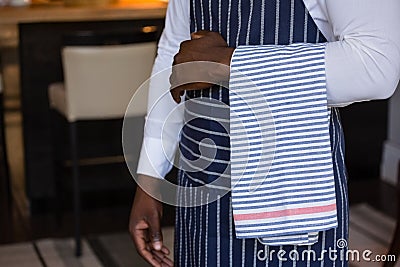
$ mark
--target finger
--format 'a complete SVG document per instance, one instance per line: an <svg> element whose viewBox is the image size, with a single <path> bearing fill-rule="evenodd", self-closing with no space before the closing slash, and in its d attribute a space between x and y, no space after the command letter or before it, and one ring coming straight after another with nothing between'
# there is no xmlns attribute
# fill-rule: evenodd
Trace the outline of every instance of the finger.
<svg viewBox="0 0 400 267"><path fill-rule="evenodd" d="M176 91L176 94L178 94L182 91L198 90L210 88L212 85L211 83L199 82L195 82L193 83L189 83L180 85L170 91Z"/></svg>
<svg viewBox="0 0 400 267"><path fill-rule="evenodd" d="M155 250L154 250L151 251L151 252L155 260L161 264L162 266L163 260L163 255L158 254L157 255Z"/></svg>
<svg viewBox="0 0 400 267"><path fill-rule="evenodd" d="M173 99L176 103L180 103L181 99L180 97L181 93L181 91L176 89L175 87L176 85L176 73L174 72L172 72L169 78L171 86L170 91L171 94Z"/></svg>
<svg viewBox="0 0 400 267"><path fill-rule="evenodd" d="M148 249L144 248L137 248L137 252L138 252L140 256L153 266L156 267L161 267L162 265L161 266L162 261L158 260L153 253L151 253Z"/></svg>
<svg viewBox="0 0 400 267"><path fill-rule="evenodd" d="M181 91L176 89L171 89L170 92L174 101L179 104L181 101Z"/></svg>
<svg viewBox="0 0 400 267"><path fill-rule="evenodd" d="M168 267L172 267L174 266L174 262L169 258L166 256L163 258L163 264L165 263Z"/></svg>
<svg viewBox="0 0 400 267"><path fill-rule="evenodd" d="M154 253L156 251L151 247L150 243L146 243L146 251L145 249L144 254L148 254L150 258L154 261L149 261L145 258L152 266L162 267L164 266L162 258L161 258Z"/></svg>
<svg viewBox="0 0 400 267"><path fill-rule="evenodd" d="M209 31L206 31L203 30L199 31L191 33L191 38L192 40L197 39L199 39L207 35L208 32L209 34Z"/></svg>
<svg viewBox="0 0 400 267"><path fill-rule="evenodd" d="M175 88L170 90L170 92L174 101L179 104L181 101L181 96L183 96L186 90L190 91L191 90L200 90L209 88L213 85L209 83L205 83L199 82L197 83L192 83L181 85Z"/></svg>
<svg viewBox="0 0 400 267"><path fill-rule="evenodd" d="M153 250L153 254L161 260L161 262L167 264L169 266L173 267L173 261L170 259L163 253L162 252Z"/></svg>
<svg viewBox="0 0 400 267"><path fill-rule="evenodd" d="M143 221L140 222L135 225L136 228L131 232L131 236L133 240L136 247L136 249L140 256L141 256L148 262L153 266L160 267L160 263L155 260L153 256L147 248L147 239L148 241L147 232L148 224Z"/></svg>
<svg viewBox="0 0 400 267"><path fill-rule="evenodd" d="M172 89L176 88L179 84L179 77L183 77L182 76L181 72L179 72L180 68L176 67L173 67L172 71L169 77L169 79L170 85Z"/></svg>
<svg viewBox="0 0 400 267"><path fill-rule="evenodd" d="M171 87L171 89L169 91L171 95L173 100L177 103L179 104L181 101L181 94L182 96L184 92L183 92L179 89L175 88L172 84Z"/></svg>
<svg viewBox="0 0 400 267"><path fill-rule="evenodd" d="M154 253L154 257L161 266L162 267L174 267L174 264L172 260L164 256L164 257L161 255L155 255Z"/></svg>
<svg viewBox="0 0 400 267"><path fill-rule="evenodd" d="M137 249L140 250L146 249L147 239L147 233L148 225L143 220L135 224L135 228L131 230L131 238L132 238Z"/></svg>
<svg viewBox="0 0 400 267"><path fill-rule="evenodd" d="M155 260L161 264L161 266L167 266L167 261L168 263L172 260L169 259L169 262L167 259L164 263L164 258L168 258L167 257L162 251L158 251L154 250L151 244L152 243L147 243L146 248L152 255L152 256Z"/></svg>
<svg viewBox="0 0 400 267"><path fill-rule="evenodd" d="M170 254L170 250L165 246L163 246L161 250L165 255L169 255Z"/></svg>
<svg viewBox="0 0 400 267"><path fill-rule="evenodd" d="M160 225L160 216L159 218L158 214L156 214L149 218L148 217L149 229L149 234L150 240L154 249L158 251L159 251L162 249L163 245L163 238Z"/></svg>
<svg viewBox="0 0 400 267"><path fill-rule="evenodd" d="M155 260L157 261L160 266L163 266L163 262L162 258L160 258L152 252L151 252L154 259Z"/></svg>

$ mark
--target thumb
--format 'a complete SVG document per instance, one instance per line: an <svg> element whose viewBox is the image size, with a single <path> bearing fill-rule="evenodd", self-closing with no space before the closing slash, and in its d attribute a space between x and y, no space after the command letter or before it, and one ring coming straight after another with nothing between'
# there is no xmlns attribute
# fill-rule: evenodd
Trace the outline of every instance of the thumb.
<svg viewBox="0 0 400 267"><path fill-rule="evenodd" d="M163 243L162 245L163 239L160 224L160 218L157 214L157 216L153 216L149 219L148 224L149 222L149 230L150 240L152 243L153 248L158 251L160 251L163 245Z"/></svg>
<svg viewBox="0 0 400 267"><path fill-rule="evenodd" d="M191 38L192 40L197 39L199 39L205 36L207 36L205 35L209 32L207 31L202 30L200 31L199 31L191 33Z"/></svg>

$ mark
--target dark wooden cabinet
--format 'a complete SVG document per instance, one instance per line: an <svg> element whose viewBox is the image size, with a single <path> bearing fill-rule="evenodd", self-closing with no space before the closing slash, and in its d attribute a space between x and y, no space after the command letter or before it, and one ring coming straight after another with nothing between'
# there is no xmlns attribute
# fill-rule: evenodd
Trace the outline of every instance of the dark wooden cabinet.
<svg viewBox="0 0 400 267"><path fill-rule="evenodd" d="M101 42L105 44L130 43L158 40L163 28L164 19L142 19L138 20L98 21L77 22L25 23L19 23L19 45L21 76L21 88L23 123L23 133L25 157L26 191L31 203L31 207L35 210L35 204L44 199L54 197L55 193L55 184L53 163L54 159L54 152L52 147L54 134L51 129L51 114L49 109L47 87L51 83L63 80L60 48L67 44L79 44L74 36L82 35L79 42L83 40L83 44L93 44ZM112 133L108 137L109 142L105 142L106 149L120 149L119 136L115 138ZM109 122L108 126L98 126L97 133L103 133L107 136L107 129L111 127L117 128L121 126L121 122ZM88 141L96 139L96 132L83 133ZM99 150L99 145L90 143L84 151Z"/></svg>
<svg viewBox="0 0 400 267"><path fill-rule="evenodd" d="M345 152L347 168L350 180L380 179L380 166L383 149L383 142L387 139L388 119L388 100L381 100L375 101L356 103L340 109L346 144L346 150Z"/></svg>

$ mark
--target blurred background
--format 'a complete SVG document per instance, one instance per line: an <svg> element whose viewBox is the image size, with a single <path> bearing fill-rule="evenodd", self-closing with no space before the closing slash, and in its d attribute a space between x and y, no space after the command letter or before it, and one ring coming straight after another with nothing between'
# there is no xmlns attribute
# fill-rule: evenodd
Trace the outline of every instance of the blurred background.
<svg viewBox="0 0 400 267"><path fill-rule="evenodd" d="M82 77L67 74L66 65L67 59L63 53L64 47L101 47L114 54L114 48L131 49L136 55L133 59L134 65L119 66L117 62L95 61L94 66L103 66L102 75L109 77L126 73L139 84L149 77L151 64L155 56L155 47L163 28L167 2L156 0L0 0L0 100L1 120L0 175L0 266L148 266L138 258L128 233L128 218L136 186L123 159L121 140L122 116L117 107L126 107L125 96L117 97L117 86L109 90L120 102L108 105L111 100L98 84L84 94L82 89L75 89L78 93L68 93ZM359 103L341 109L346 142L346 158L349 177L350 204L352 213L350 247L358 249L370 249L376 254L385 254L394 240L400 239L395 233L399 205L397 201L399 193L396 188L399 174L400 146L400 95L398 91L390 100ZM143 107L138 107L134 120L132 162L136 164L141 142L143 126ZM163 223L167 242L172 246L174 207L165 206ZM383 266L378 262L362 263L353 262L352 266ZM81 248L77 250L75 240L80 240ZM104 107L108 108L103 114L96 109ZM176 173L175 168L169 175L172 180Z"/></svg>

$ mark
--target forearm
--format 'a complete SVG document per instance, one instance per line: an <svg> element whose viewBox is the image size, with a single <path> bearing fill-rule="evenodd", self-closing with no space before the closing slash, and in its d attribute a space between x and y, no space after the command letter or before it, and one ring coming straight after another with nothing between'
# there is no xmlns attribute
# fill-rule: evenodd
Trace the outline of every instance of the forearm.
<svg viewBox="0 0 400 267"><path fill-rule="evenodd" d="M329 23L334 36L333 40L327 43L325 53L325 63L327 98L329 106L344 106L356 102L387 98L393 94L400 76L400 32L397 28L400 23L400 2L395 0L389 0L382 2L375 0L336 0L334 1L326 1ZM244 56L249 58L256 57L262 58L263 45L258 50L251 47ZM258 68L263 69L263 65L259 63ZM282 49L286 46L275 46ZM243 52L246 47L241 47ZM263 46L267 48L272 46Z"/></svg>
<svg viewBox="0 0 400 267"><path fill-rule="evenodd" d="M179 132L182 126L183 120L182 109L176 109L177 106L169 94L169 79L174 55L178 52L180 43L185 40L190 39L190 33L189 6L182 1L178 0L170 0L169 2L166 16L165 27L159 42L157 54L153 69L152 76L150 81L148 107L144 132L144 137L138 165L137 173L159 178L163 178L171 169L179 137Z"/></svg>
<svg viewBox="0 0 400 267"><path fill-rule="evenodd" d="M397 28L400 23L400 2L396 0L388 0L384 1L372 0L361 1L357 0L339 0L326 2L331 24L337 41L328 43L326 49L326 68L328 104L335 106L340 106L361 101L389 98L393 93L399 80L400 68L400 33Z"/></svg>

